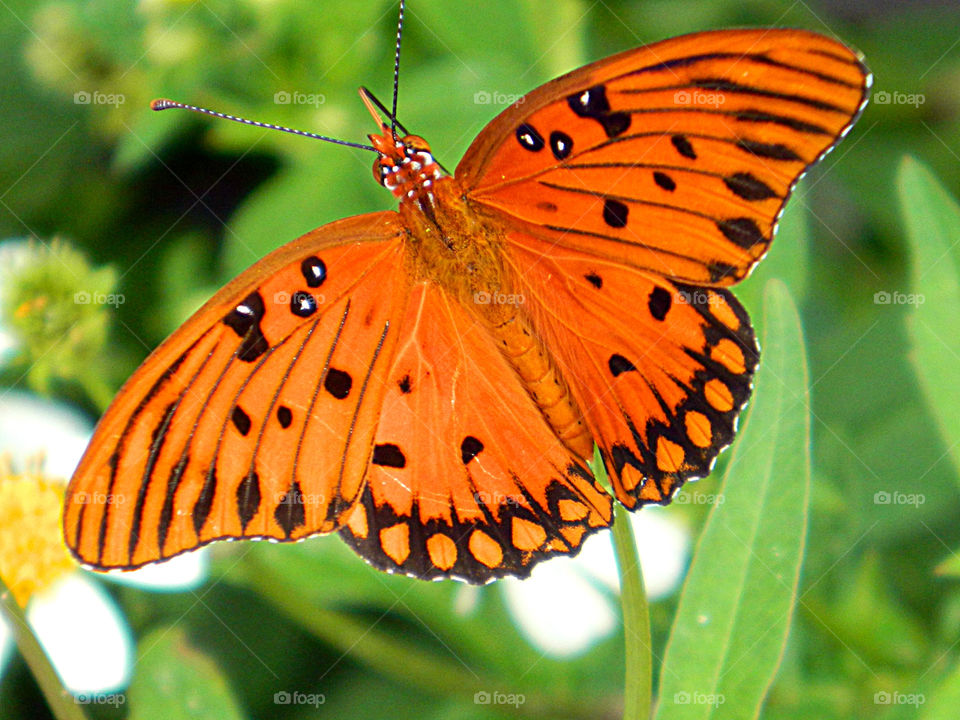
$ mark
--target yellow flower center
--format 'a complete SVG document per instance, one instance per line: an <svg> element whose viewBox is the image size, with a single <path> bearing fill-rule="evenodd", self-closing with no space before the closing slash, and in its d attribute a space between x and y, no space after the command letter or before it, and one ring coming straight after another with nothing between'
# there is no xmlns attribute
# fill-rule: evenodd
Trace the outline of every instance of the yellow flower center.
<svg viewBox="0 0 960 720"><path fill-rule="evenodd" d="M31 471L17 475L13 474L8 462L0 457L0 576L20 606L24 608L33 594L50 586L59 578L76 567L61 538L60 519L64 498L64 488L62 483L48 479L41 472Z"/></svg>

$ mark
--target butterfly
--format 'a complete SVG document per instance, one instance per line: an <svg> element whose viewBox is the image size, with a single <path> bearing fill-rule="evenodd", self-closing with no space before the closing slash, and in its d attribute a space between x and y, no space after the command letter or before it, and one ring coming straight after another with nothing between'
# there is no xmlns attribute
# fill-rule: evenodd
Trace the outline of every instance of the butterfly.
<svg viewBox="0 0 960 720"><path fill-rule="evenodd" d="M456 578L480 584L505 575L525 577L541 559L577 553L587 536L611 525L614 498L629 509L668 501L685 481L707 475L720 451L732 441L760 354L748 315L728 288L744 278L767 251L787 198L799 178L849 131L866 104L871 80L860 56L836 40L802 30L760 29L700 32L637 48L587 65L537 88L500 114L478 134L451 176L440 166L422 137L397 133L396 109L386 122L366 100L376 121L374 178L399 200L397 210L366 214L327 224L269 254L223 288L153 353L127 382L101 420L67 491L64 538L77 559L94 569L135 568L223 539L255 538L288 541L335 532L374 567L426 579ZM612 486L612 497L587 469L596 445Z"/></svg>

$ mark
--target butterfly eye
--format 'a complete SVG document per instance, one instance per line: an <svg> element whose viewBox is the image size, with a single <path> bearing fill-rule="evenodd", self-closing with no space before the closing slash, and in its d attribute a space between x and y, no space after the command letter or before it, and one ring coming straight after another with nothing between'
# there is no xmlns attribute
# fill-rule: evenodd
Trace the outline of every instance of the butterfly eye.
<svg viewBox="0 0 960 720"><path fill-rule="evenodd" d="M382 163L379 157L373 164L373 175L376 182L382 185L386 176L389 172L389 168Z"/></svg>
<svg viewBox="0 0 960 720"><path fill-rule="evenodd" d="M418 153L431 153L429 144L422 137L411 135L403 137L403 144L405 149L405 153L409 156Z"/></svg>

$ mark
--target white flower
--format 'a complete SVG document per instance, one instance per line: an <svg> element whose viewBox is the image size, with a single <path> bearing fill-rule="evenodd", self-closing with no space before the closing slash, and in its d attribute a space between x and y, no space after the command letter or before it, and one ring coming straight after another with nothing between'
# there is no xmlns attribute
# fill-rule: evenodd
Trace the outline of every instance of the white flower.
<svg viewBox="0 0 960 720"><path fill-rule="evenodd" d="M21 268L29 261L30 253L29 243L25 240L7 240L0 242L0 303L3 303L5 288L8 282L7 278ZM0 365L12 358L17 346L16 337L0 323Z"/></svg>
<svg viewBox="0 0 960 720"><path fill-rule="evenodd" d="M163 564L128 573L96 576L70 562L60 540L59 529L63 485L47 478L71 476L91 436L91 425L77 412L63 405L23 392L0 390L0 456L12 457L15 467L27 467L38 451L45 453L45 473L26 473L16 477L0 466L0 500L0 537L9 532L7 546L29 542L32 552L14 558L13 579L22 579L21 588L29 588L26 618L51 660L66 688L76 694L108 693L127 686L133 669L134 643L125 617L96 577L106 577L128 584L155 589L184 589L197 586L206 578L206 553L193 553ZM34 525L42 525L42 531L25 540L23 528L4 528L4 518L9 522L32 517ZM10 628L0 621L0 675L10 654ZM46 569L30 567L37 554L49 559ZM3 550L0 546L0 571L4 568ZM19 490L11 490L14 483L22 483ZM42 543L41 553L32 551Z"/></svg>
<svg viewBox="0 0 960 720"><path fill-rule="evenodd" d="M575 558L560 558L540 563L526 580L506 579L500 583L507 607L519 628L531 643L546 654L562 657L582 652L616 629L618 614L613 605L619 592L619 578L613 549L611 532L602 532L586 541L582 550ZM635 533L648 600L655 600L672 594L679 586L688 562L690 540L688 532L668 510L660 507L648 507L629 516Z"/></svg>

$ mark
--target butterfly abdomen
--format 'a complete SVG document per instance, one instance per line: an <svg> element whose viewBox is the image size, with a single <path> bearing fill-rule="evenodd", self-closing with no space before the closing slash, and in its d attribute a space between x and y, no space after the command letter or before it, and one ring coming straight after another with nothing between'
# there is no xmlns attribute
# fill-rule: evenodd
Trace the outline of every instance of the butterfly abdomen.
<svg viewBox="0 0 960 720"><path fill-rule="evenodd" d="M594 440L585 424L582 413L552 357L538 338L530 320L522 310L523 296L515 294L491 299L491 304L497 300L506 303L505 307L494 307L489 316L493 321L488 327L495 337L500 348L520 377L526 389L556 434L570 450L586 461L592 456Z"/></svg>

